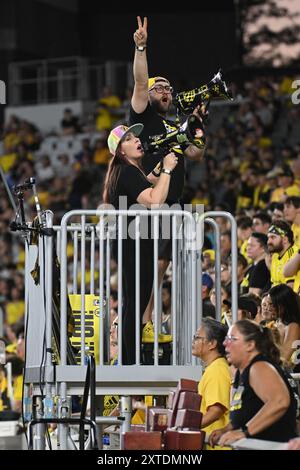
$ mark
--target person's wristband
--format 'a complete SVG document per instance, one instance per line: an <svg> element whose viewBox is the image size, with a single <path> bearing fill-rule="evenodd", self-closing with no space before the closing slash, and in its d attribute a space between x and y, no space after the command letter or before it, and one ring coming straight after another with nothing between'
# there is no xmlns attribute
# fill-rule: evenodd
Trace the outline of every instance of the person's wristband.
<svg viewBox="0 0 300 470"><path fill-rule="evenodd" d="M243 433L244 433L246 438L251 438L251 436L249 432L248 427L247 425L244 425L241 429Z"/></svg>
<svg viewBox="0 0 300 470"><path fill-rule="evenodd" d="M160 175L160 173L159 172L155 172L153 169L152 173L155 177L159 177Z"/></svg>
<svg viewBox="0 0 300 470"><path fill-rule="evenodd" d="M169 175L170 176L172 172L171 170L163 168L161 171L161 172Z"/></svg>
<svg viewBox="0 0 300 470"><path fill-rule="evenodd" d="M140 51L144 51L146 49L146 45L142 46L137 46L136 44L136 50Z"/></svg>

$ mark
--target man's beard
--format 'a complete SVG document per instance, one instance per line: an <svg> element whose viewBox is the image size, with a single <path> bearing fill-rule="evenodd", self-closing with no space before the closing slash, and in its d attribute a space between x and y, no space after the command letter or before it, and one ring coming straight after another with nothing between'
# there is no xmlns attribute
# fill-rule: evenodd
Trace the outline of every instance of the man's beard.
<svg viewBox="0 0 300 470"><path fill-rule="evenodd" d="M277 247L271 246L269 247L268 245L268 250L271 254L274 253L278 253L282 252L283 248L283 243L281 242Z"/></svg>
<svg viewBox="0 0 300 470"><path fill-rule="evenodd" d="M151 105L155 112L159 114L166 115L169 109L171 104L169 102L167 108L164 107L160 101L153 101L152 100Z"/></svg>

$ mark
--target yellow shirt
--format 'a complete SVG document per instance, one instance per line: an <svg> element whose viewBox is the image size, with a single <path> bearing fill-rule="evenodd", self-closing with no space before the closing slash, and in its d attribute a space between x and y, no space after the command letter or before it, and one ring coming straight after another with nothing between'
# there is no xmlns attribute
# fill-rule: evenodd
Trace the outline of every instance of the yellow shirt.
<svg viewBox="0 0 300 470"><path fill-rule="evenodd" d="M297 225L294 223L291 228L292 228L293 233L294 237L294 243L300 250L300 225Z"/></svg>
<svg viewBox="0 0 300 470"><path fill-rule="evenodd" d="M284 196L300 196L300 191L298 186L295 182L294 184L290 186L285 189L280 187L276 188L272 193L270 202L278 202L282 201Z"/></svg>
<svg viewBox="0 0 300 470"><path fill-rule="evenodd" d="M272 287L279 284L286 284L289 282L295 281L296 276L292 276L288 278L284 277L283 273L283 269L288 260L294 256L297 253L298 249L296 245L294 245L287 249L284 254L280 257L278 253L274 253L272 256L270 271L271 277L271 281Z"/></svg>
<svg viewBox="0 0 300 470"><path fill-rule="evenodd" d="M23 318L25 311L25 302L22 300L18 300L16 301L12 301L7 303L6 308L6 319L8 324L11 325L15 324L17 322L22 318Z"/></svg>
<svg viewBox="0 0 300 470"><path fill-rule="evenodd" d="M22 399L23 381L23 375L19 375L14 378L13 383L14 396L14 400L19 401L23 400Z"/></svg>
<svg viewBox="0 0 300 470"><path fill-rule="evenodd" d="M218 358L211 363L205 370L199 383L198 388L198 392L202 397L200 410L204 415L207 411L209 407L218 403L226 409L225 413L216 421L202 429L209 436L213 431L224 427L228 424L229 420L230 393L231 381L229 366L225 358Z"/></svg>

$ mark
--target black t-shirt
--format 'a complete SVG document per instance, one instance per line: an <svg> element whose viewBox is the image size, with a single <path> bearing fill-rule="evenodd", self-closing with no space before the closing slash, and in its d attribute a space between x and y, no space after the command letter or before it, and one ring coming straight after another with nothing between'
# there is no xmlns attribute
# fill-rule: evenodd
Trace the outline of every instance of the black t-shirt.
<svg viewBox="0 0 300 470"><path fill-rule="evenodd" d="M110 197L110 203L114 205L117 210L119 207L119 196L127 196L127 208L129 209L132 204L138 204L137 199L140 193L146 189L152 187L151 183L147 180L146 176L134 165L130 165L123 164L121 168L115 191Z"/></svg>
<svg viewBox="0 0 300 470"><path fill-rule="evenodd" d="M156 112L148 102L148 104L144 112L137 114L130 105L130 110L129 121L130 125L138 123L142 123L144 126L143 132L139 136L142 143L149 142L149 137L164 134L176 130L177 126L174 122L165 119ZM174 170L172 172L169 190L166 203L174 203L178 201L181 196L183 191L185 171L184 158L182 150L179 148L174 150L179 154L178 163ZM160 150L159 152L150 154L144 156L142 164L146 174L150 173L158 163L166 156Z"/></svg>
<svg viewBox="0 0 300 470"><path fill-rule="evenodd" d="M255 265L250 266L250 267L247 272L247 276L249 280L249 287L258 288L262 289L263 292L267 290L271 287L270 282L270 272L267 267L265 261L266 260L261 260Z"/></svg>
<svg viewBox="0 0 300 470"><path fill-rule="evenodd" d="M139 204L137 200L138 196L146 189L150 188L152 186L143 173L136 166L123 164L121 169L115 190L109 197L109 202L117 209L130 209L131 206ZM140 221L140 235L142 239L147 239L151 238L151 218L146 216L141 216ZM130 216L125 219L127 227L126 229L123 225L123 234L125 235L124 229L130 234L131 238L134 237L135 230L135 226L134 222L135 218ZM122 196L126 196L128 200L123 202L118 199ZM140 205L140 207L135 207L135 209L146 209L145 206Z"/></svg>
<svg viewBox="0 0 300 470"><path fill-rule="evenodd" d="M255 362L262 361L272 364L284 381L289 391L290 397L290 404L288 409L281 418L260 433L253 435L253 438L281 442L286 442L290 439L296 437L296 419L297 405L294 394L288 379L281 367L275 364L262 354L258 354L244 370L241 375L237 370L233 386L232 397L230 411L230 419L233 429L239 429L246 425L258 412L264 406L264 402L258 397L249 382L249 375L251 367Z"/></svg>

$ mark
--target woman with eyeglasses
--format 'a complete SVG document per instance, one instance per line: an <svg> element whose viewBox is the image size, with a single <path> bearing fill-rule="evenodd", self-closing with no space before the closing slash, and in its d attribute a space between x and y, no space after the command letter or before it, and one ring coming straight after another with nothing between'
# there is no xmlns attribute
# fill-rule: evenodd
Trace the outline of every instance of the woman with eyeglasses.
<svg viewBox="0 0 300 470"><path fill-rule="evenodd" d="M230 329L224 342L227 360L237 368L231 395L230 420L228 425L212 433L210 437L210 445L229 445L244 437L273 441L285 442L297 436L296 425L297 404L294 391L291 386L287 377L281 367L280 354L279 350L274 343L271 330L261 326L249 320L242 320L235 323Z"/></svg>
<svg viewBox="0 0 300 470"><path fill-rule="evenodd" d="M121 204L120 197L126 198L126 206L128 210L132 206L141 205L145 208L158 207L165 201L169 190L170 176L177 164L178 159L172 152L164 157L162 172L158 178L145 174L142 168L141 163L144 153L139 136L143 128L143 124L135 124L129 128L121 125L112 130L108 138L108 146L113 157L109 165L104 185L103 198L104 203L112 205L115 209L119 209ZM123 230L122 245L123 302L122 349L122 364L135 364L135 316L136 312L135 303L136 296L135 265L135 253L136 247L134 226L135 222L134 217L127 217L127 227ZM153 242L151 238L151 230L146 229L151 226L151 217L141 216L140 227L141 236L140 241L140 310L141 332L142 326L144 313L150 298L153 282ZM113 252L117 259L117 240L113 245Z"/></svg>
<svg viewBox="0 0 300 470"><path fill-rule="evenodd" d="M201 428L208 436L215 430L228 424L229 418L230 391L231 381L230 373L228 364L225 358L225 349L223 344L227 331L227 327L213 318L207 317L202 320L201 325L193 339L192 350L193 355L200 358L205 367L203 374L199 383L198 389L199 393L202 397L200 410L203 415Z"/></svg>

